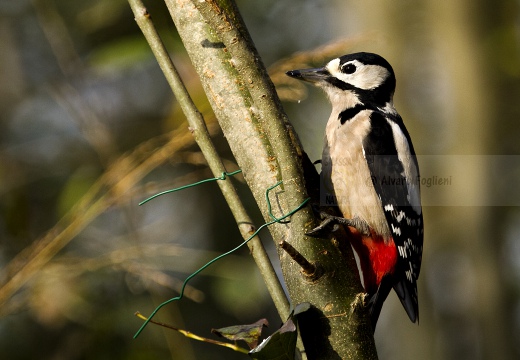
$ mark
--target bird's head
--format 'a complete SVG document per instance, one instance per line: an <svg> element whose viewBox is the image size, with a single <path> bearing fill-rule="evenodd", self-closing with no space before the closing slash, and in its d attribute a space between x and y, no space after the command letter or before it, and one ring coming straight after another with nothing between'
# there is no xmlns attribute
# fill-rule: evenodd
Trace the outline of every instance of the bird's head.
<svg viewBox="0 0 520 360"><path fill-rule="evenodd" d="M333 106L337 106L347 108L360 104L366 105L371 104L382 108L391 103L396 83L395 76L392 67L385 59L378 55L372 53L360 52L339 57L330 61L322 68L296 70L288 71L286 74L291 77L310 82L324 90L328 96Z"/></svg>

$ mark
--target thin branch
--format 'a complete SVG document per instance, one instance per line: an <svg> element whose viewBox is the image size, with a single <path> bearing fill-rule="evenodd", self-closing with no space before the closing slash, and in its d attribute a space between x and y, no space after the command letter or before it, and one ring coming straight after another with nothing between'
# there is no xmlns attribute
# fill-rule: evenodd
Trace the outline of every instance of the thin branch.
<svg viewBox="0 0 520 360"><path fill-rule="evenodd" d="M213 344L219 346L226 347L240 353L248 354L250 351L234 344L215 340L202 337L191 332L177 328L168 324L151 320L149 322L160 326L166 328L176 331L189 338L195 340ZM138 312L134 313L140 319L148 321L148 318L147 318Z"/></svg>
<svg viewBox="0 0 520 360"><path fill-rule="evenodd" d="M314 264L310 262L300 253L291 245L287 241L282 240L279 245L302 269L303 274L311 281L316 281L323 275L321 270L319 266Z"/></svg>
<svg viewBox="0 0 520 360"><path fill-rule="evenodd" d="M151 47L163 72L186 116L195 139L208 162L210 168L216 177L226 172L224 165L221 160L212 141L203 118L191 99L154 26L148 13L140 0L129 0L137 22ZM289 304L287 299L269 258L258 235L248 243L249 248L254 259L267 286L269 292L282 319L286 318L289 313ZM251 220L236 191L230 179L217 182L233 214L244 239L249 238L254 231Z"/></svg>

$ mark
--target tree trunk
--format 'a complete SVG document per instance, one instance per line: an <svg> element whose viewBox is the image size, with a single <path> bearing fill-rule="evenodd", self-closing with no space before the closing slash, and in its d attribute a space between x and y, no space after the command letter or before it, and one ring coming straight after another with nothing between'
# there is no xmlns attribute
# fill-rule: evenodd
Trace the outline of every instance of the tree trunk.
<svg viewBox="0 0 520 360"><path fill-rule="evenodd" d="M281 185L271 191L270 202L273 206L273 215L279 218L296 208L307 199L308 190L316 176L315 169L310 167L305 179L302 163L305 157L298 140L280 104L278 97L243 23L234 3L230 1L214 1L196 2L185 0L165 0L186 49L202 82L203 86L223 132L266 221L272 220L266 199L266 189L281 181ZM338 236L332 239L315 239L304 235L316 225L310 206L306 206L285 221L273 224L269 228L276 244L286 241L319 270L313 275L304 275L300 266L284 251L280 250L280 261L292 304L308 302L313 306L299 321L307 356L311 359L377 359L371 326L363 302L363 290L348 239Z"/></svg>

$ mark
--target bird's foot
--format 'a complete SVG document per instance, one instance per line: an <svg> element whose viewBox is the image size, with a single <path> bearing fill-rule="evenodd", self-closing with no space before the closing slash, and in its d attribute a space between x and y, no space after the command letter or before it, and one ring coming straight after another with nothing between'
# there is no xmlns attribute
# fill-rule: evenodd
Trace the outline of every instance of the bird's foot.
<svg viewBox="0 0 520 360"><path fill-rule="evenodd" d="M366 236L370 235L370 230L368 225L365 221L360 218L356 216L351 219L349 219L342 217L331 215L314 207L313 206L313 210L316 214L322 221L318 226L306 233L306 235L313 237L322 237L328 235L333 232L337 231L339 225L343 225L355 228L359 233Z"/></svg>

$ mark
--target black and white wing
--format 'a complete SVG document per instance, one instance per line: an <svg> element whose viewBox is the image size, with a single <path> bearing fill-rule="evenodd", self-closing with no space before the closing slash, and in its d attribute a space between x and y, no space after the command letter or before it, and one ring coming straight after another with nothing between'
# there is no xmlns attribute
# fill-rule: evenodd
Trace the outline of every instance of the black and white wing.
<svg viewBox="0 0 520 360"><path fill-rule="evenodd" d="M396 246L398 258L395 272L388 278L382 280L386 283L380 285L381 293L376 296L376 301L380 302L379 311L392 286L395 290L412 322L416 322L418 318L418 310L417 281L421 267L423 240L423 224L420 200L419 175L417 160L407 131L398 115L390 115L377 111L373 111L370 117L371 129L363 144L365 155L371 174L373 185L380 198L381 202L391 235Z"/></svg>

